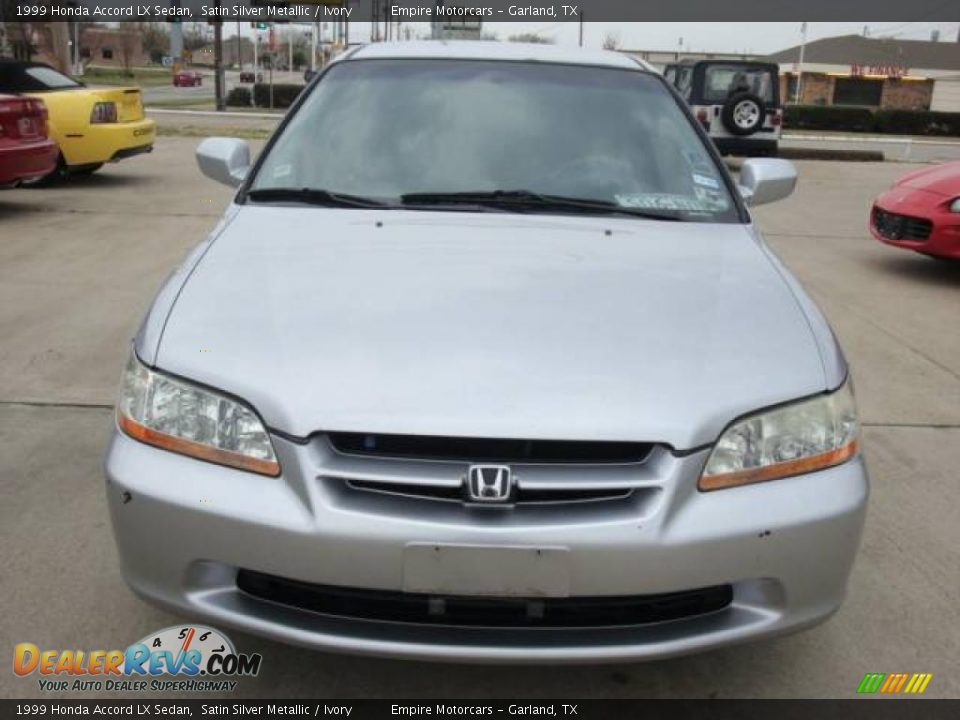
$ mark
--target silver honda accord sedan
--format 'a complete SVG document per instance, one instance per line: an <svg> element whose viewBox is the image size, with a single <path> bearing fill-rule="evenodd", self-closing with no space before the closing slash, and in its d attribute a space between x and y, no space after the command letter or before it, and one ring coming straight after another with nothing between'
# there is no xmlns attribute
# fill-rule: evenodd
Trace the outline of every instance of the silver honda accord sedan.
<svg viewBox="0 0 960 720"><path fill-rule="evenodd" d="M864 522L868 487L848 366L824 317L763 242L749 207L788 196L797 181L793 165L778 159L747 160L734 180L679 97L652 68L621 54L499 43L426 43L368 45L330 64L303 92L255 162L240 139L207 138L196 154L203 174L237 188L223 219L163 285L132 343L106 460L107 494L124 576L138 596L183 615L316 649L452 661L589 662L659 658L777 635L821 623L841 605Z"/></svg>

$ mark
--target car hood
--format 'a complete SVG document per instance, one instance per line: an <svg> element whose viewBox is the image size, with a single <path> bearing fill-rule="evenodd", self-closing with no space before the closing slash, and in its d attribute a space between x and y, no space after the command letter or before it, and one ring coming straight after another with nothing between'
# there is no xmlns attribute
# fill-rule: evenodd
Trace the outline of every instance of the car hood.
<svg viewBox="0 0 960 720"><path fill-rule="evenodd" d="M299 437L326 430L481 437L654 441L685 449L712 442L731 420L748 411L825 390L825 374L809 322L750 227L624 219L245 206L240 207L191 273L168 316L155 358L159 368L230 392L252 403L270 427Z"/></svg>
<svg viewBox="0 0 960 720"><path fill-rule="evenodd" d="M932 212L944 201L945 197L943 193L913 187L906 185L896 185L876 198L875 204L891 212L903 214L922 214Z"/></svg>
<svg viewBox="0 0 960 720"><path fill-rule="evenodd" d="M894 187L922 190L944 196L960 196L960 162L949 162L916 171L900 179Z"/></svg>

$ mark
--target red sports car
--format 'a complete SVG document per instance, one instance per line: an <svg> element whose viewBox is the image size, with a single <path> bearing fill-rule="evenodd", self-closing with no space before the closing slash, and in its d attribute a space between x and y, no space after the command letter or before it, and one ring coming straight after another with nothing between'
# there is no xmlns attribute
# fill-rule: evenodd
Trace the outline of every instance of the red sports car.
<svg viewBox="0 0 960 720"><path fill-rule="evenodd" d="M960 259L960 161L933 166L909 173L898 180L892 188L875 199L870 218L870 229L873 235L882 242L937 257Z"/></svg>
<svg viewBox="0 0 960 720"><path fill-rule="evenodd" d="M0 187L11 187L22 181L46 175L52 172L56 167L59 151L57 144L48 137L47 110L42 101L32 98L0 94Z"/></svg>
<svg viewBox="0 0 960 720"><path fill-rule="evenodd" d="M199 72L182 70L173 75L173 86L187 87L202 86L202 76Z"/></svg>

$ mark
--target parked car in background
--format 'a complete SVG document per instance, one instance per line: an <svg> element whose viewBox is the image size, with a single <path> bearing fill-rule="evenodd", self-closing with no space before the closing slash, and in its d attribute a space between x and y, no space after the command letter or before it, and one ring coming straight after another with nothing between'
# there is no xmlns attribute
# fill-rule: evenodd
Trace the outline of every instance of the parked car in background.
<svg viewBox="0 0 960 720"><path fill-rule="evenodd" d="M141 597L184 614L318 649L460 661L549 662L625 661L693 652L810 627L834 614L843 600L866 512L868 481L848 366L824 317L763 241L749 208L788 196L796 184L796 169L784 159L746 159L736 184L690 111L652 67L619 53L494 42L369 44L328 65L307 88L254 164L244 140L208 137L196 152L203 173L237 190L223 221L162 287L132 343L106 462L106 493L125 579Z"/></svg>
<svg viewBox="0 0 960 720"><path fill-rule="evenodd" d="M48 137L47 111L42 101L36 99L0 94L0 188L15 186L22 181L45 176L56 168L58 153L57 144Z"/></svg>
<svg viewBox="0 0 960 720"><path fill-rule="evenodd" d="M876 198L871 211L869 226L874 237L887 244L911 250L934 257L960 260L960 160L924 168L904 175L887 191Z"/></svg>
<svg viewBox="0 0 960 720"><path fill-rule="evenodd" d="M202 76L199 72L186 70L182 70L173 74L173 85L179 87L189 87L202 86Z"/></svg>
<svg viewBox="0 0 960 720"><path fill-rule="evenodd" d="M155 137L155 122L145 117L140 88L133 87L88 87L45 64L12 60L0 60L0 92L36 98L43 101L48 111L49 132L59 149L57 168L40 180L50 180L63 175L95 172L107 162L113 162L152 150Z"/></svg>
<svg viewBox="0 0 960 720"><path fill-rule="evenodd" d="M239 79L240 83L249 84L255 82L255 76L254 72L250 71L242 71L239 75Z"/></svg>
<svg viewBox="0 0 960 720"><path fill-rule="evenodd" d="M664 76L682 95L721 153L749 156L776 156L782 129L783 111L779 95L779 67L775 64L755 62L720 60L686 61L665 66Z"/></svg>

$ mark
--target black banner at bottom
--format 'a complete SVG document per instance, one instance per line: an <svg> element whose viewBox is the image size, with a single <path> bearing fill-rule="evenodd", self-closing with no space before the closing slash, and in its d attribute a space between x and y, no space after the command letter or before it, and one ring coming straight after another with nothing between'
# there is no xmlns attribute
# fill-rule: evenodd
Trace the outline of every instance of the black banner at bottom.
<svg viewBox="0 0 960 720"><path fill-rule="evenodd" d="M134 701L98 700L0 700L0 716L51 718L86 717L198 717L329 718L357 720L391 719L512 718L565 718L575 720L618 720L623 717L650 720L679 720L706 718L713 720L811 720L912 720L916 718L935 720L960 717L960 700L915 700L874 698L850 700L550 700L491 701L487 700L306 700L140 700Z"/></svg>

